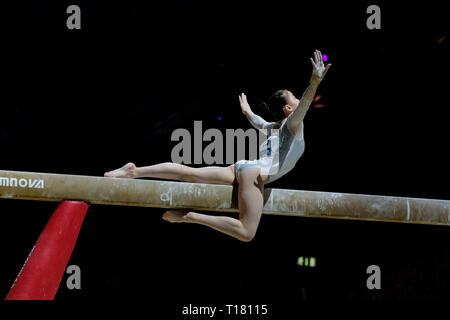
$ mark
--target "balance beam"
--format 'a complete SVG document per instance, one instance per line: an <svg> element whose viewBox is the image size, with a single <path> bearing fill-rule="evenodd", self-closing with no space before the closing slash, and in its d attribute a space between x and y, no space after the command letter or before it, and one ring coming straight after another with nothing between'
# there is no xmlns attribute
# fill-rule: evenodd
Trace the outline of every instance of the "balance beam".
<svg viewBox="0 0 450 320"><path fill-rule="evenodd" d="M236 200L236 191L234 186L153 180L110 178L91 176L72 175L11 171L0 170L0 198L60 202L66 200L74 200L83 201L91 204L161 208L187 208L195 210L222 212L238 212ZM450 201L444 200L385 196L278 189L265 188L263 214L305 217L312 217L409 223L439 225L450 225Z"/></svg>

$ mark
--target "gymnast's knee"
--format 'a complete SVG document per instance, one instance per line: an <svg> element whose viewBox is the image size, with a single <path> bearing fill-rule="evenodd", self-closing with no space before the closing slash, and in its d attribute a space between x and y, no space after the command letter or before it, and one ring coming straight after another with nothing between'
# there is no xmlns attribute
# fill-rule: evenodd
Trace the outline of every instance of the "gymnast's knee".
<svg viewBox="0 0 450 320"><path fill-rule="evenodd" d="M178 171L178 176L177 180L184 182L196 182L198 179L197 175L194 168L184 165L180 164L179 163L177 167ZM167 166L173 166L173 163L166 163Z"/></svg>
<svg viewBox="0 0 450 320"><path fill-rule="evenodd" d="M251 230L245 229L245 231L241 237L240 240L244 242L249 242L253 240L256 234L256 230Z"/></svg>

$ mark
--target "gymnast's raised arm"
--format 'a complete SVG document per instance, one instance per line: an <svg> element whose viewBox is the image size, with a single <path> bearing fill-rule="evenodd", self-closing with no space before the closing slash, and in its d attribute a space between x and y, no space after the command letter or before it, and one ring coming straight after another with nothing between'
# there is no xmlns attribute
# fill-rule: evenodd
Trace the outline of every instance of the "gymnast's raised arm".
<svg viewBox="0 0 450 320"><path fill-rule="evenodd" d="M251 109L247 101L246 95L243 92L239 97L240 106L243 113L247 118L254 128L259 129L266 129L273 126L276 123L272 122L268 122L266 121L261 117L255 114Z"/></svg>
<svg viewBox="0 0 450 320"><path fill-rule="evenodd" d="M309 85L303 94L296 109L288 116L286 125L287 125L290 131L294 134L298 131L305 116L307 111L309 108L313 99L319 84L322 81L331 65L330 63L325 67L323 62L322 55L320 51L316 50L314 54L314 60L310 58L313 68L311 78L309 82Z"/></svg>

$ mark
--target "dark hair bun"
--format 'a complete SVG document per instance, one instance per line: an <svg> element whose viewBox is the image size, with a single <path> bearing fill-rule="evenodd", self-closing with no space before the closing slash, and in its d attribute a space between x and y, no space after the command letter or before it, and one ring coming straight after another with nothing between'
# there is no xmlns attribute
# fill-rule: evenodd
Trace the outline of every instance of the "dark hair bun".
<svg viewBox="0 0 450 320"><path fill-rule="evenodd" d="M257 105L257 112L260 116L268 121L271 121L273 117L269 106L265 101L261 102Z"/></svg>

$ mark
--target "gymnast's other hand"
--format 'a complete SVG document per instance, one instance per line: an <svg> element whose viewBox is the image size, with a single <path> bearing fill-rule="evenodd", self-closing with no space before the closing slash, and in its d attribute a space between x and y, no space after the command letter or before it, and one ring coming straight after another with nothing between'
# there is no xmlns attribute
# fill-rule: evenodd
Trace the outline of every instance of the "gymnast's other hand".
<svg viewBox="0 0 450 320"><path fill-rule="evenodd" d="M239 100L241 108L242 111L244 115L251 113L251 109L247 101L247 98L245 94L243 93L242 92L240 96L239 94Z"/></svg>
<svg viewBox="0 0 450 320"><path fill-rule="evenodd" d="M312 74L310 82L314 82L314 83L318 84L322 81L325 76L331 65L332 64L328 64L327 66L324 65L322 55L320 51L319 50L315 50L314 55L314 59L310 58L310 60L312 64Z"/></svg>

